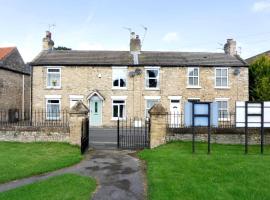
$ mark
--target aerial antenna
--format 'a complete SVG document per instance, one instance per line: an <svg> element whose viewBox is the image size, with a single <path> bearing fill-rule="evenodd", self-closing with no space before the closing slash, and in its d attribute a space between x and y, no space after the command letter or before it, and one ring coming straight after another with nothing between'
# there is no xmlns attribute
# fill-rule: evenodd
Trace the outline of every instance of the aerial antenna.
<svg viewBox="0 0 270 200"><path fill-rule="evenodd" d="M54 24L48 24L48 30L51 32L55 30L56 25Z"/></svg>
<svg viewBox="0 0 270 200"><path fill-rule="evenodd" d="M129 31L131 34L132 30L132 29L128 27L123 27L123 29L125 29Z"/></svg>
<svg viewBox="0 0 270 200"><path fill-rule="evenodd" d="M224 44L223 44L219 42L216 43L220 46L220 47L216 49L223 50L224 50Z"/></svg>
<svg viewBox="0 0 270 200"><path fill-rule="evenodd" d="M240 56L242 52L242 47L238 47L238 52L237 52Z"/></svg>
<svg viewBox="0 0 270 200"><path fill-rule="evenodd" d="M147 32L148 28L143 25L140 26L144 29L144 34L142 40L141 45L143 45Z"/></svg>

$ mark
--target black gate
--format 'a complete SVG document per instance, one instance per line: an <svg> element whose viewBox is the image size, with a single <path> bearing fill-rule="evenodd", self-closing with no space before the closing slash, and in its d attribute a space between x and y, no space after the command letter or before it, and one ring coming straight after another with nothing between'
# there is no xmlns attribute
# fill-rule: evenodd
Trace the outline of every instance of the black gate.
<svg viewBox="0 0 270 200"><path fill-rule="evenodd" d="M81 137L81 152L82 154L88 149L89 145L89 118L85 118L82 122Z"/></svg>
<svg viewBox="0 0 270 200"><path fill-rule="evenodd" d="M140 119L135 119L118 120L117 123L117 142L118 148L123 149L138 149L149 148L150 144L150 120Z"/></svg>

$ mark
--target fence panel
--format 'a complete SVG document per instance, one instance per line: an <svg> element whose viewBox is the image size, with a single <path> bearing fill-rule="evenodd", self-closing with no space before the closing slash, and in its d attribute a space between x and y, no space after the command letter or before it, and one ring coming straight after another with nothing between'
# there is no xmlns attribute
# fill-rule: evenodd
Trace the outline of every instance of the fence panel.
<svg viewBox="0 0 270 200"><path fill-rule="evenodd" d="M68 127L69 125L69 113L67 110L47 112L43 110L33 110L32 112L28 111L23 112L17 109L11 109L7 110L1 110L0 113L0 126L3 127L27 126L38 127Z"/></svg>

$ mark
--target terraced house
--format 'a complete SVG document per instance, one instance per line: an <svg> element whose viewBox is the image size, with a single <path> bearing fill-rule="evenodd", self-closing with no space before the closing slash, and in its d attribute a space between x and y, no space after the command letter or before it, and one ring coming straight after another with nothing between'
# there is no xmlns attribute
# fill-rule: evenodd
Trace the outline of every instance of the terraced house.
<svg viewBox="0 0 270 200"><path fill-rule="evenodd" d="M68 109L80 100L90 108L90 122L91 126L110 126L119 118L124 120L129 117L140 118L148 117L148 111L156 102L161 102L168 112L179 112L183 111L183 106L186 101L198 100L203 101L218 101L220 116L225 119L228 118L228 113L234 111L235 105L235 101L239 100L244 101L248 100L248 65L236 53L236 42L230 38L224 46L225 53L189 52L171 52L149 51L141 51L141 45L140 38L133 33L131 34L130 45L130 51L102 51L54 50L51 35L48 31L43 41L43 46L44 50L32 61L33 70L32 95L32 105L33 109L46 109L47 111ZM61 115L48 115L47 119L60 119Z"/></svg>

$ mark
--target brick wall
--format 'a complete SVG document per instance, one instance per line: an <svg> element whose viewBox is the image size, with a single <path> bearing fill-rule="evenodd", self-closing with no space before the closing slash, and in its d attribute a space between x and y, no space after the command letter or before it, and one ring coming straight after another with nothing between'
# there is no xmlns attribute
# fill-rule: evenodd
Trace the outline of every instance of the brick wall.
<svg viewBox="0 0 270 200"><path fill-rule="evenodd" d="M182 96L181 105L181 110L188 98L198 97L203 101L213 101L217 98L229 98L229 105L230 111L234 111L235 101L238 100L248 100L248 68L242 68L239 77L235 76L233 73L233 68L229 68L229 89L215 89L215 68L203 67L200 68L200 89L191 89L187 88L187 67L161 67L160 74L160 90L145 90L144 78L144 67L135 67L141 69L143 72L140 76L135 76L134 78L128 77L127 90L112 90L112 67L75 67L62 67L62 88L57 90L55 89L46 89L46 67L33 67L33 109L45 109L45 95L61 95L61 109L69 109L69 95L83 95L84 97L83 101L85 105L90 105L86 98L93 90L97 89L104 96L105 100L103 103L103 125L111 125L116 123L111 120L112 116L112 101L111 96L127 96L126 104L128 117L138 117L143 118L145 115L145 96L161 96L160 100L167 110L169 110L170 100L169 102L168 96ZM134 71L134 67L128 67L128 71ZM98 77L100 73L101 78Z"/></svg>

